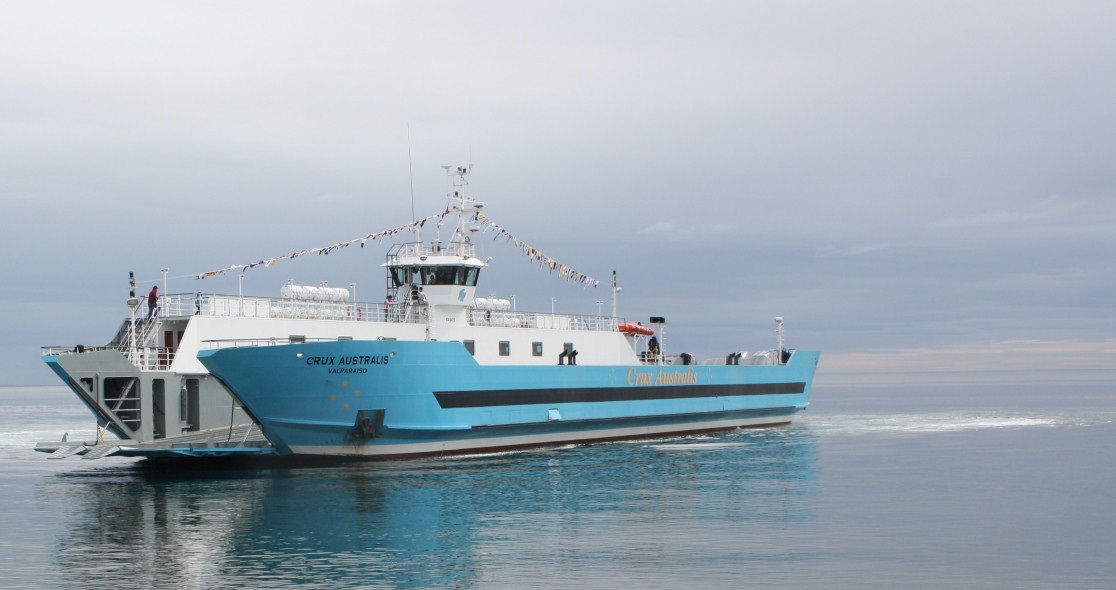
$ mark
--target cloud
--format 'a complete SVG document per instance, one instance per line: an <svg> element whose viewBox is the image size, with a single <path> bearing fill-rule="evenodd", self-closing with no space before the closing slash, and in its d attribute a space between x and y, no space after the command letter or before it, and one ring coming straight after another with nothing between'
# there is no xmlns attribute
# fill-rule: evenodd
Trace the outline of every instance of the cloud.
<svg viewBox="0 0 1116 590"><path fill-rule="evenodd" d="M353 201L354 199L353 195L334 193L324 193L312 197L312 200L316 203L323 205L331 205L340 204Z"/></svg>
<svg viewBox="0 0 1116 590"><path fill-rule="evenodd" d="M675 234L678 230L678 226L676 222L668 221L658 221L647 227L642 230L644 233L655 234Z"/></svg>
<svg viewBox="0 0 1116 590"><path fill-rule="evenodd" d="M987 210L964 216L944 218L932 223L930 227L945 228L972 228L1002 226L1012 226L1035 222L1049 221L1074 217L1085 207L1084 203L1056 196L1049 197L1028 203L1020 203L1018 208Z"/></svg>
<svg viewBox="0 0 1116 590"><path fill-rule="evenodd" d="M852 245L841 248L830 246L819 251L819 256L826 257L853 257L883 251L890 248L889 244L883 243L868 243Z"/></svg>
<svg viewBox="0 0 1116 590"><path fill-rule="evenodd" d="M624 284L622 314L672 316L672 339L697 354L766 344L771 316L792 317L796 345L841 354L878 353L869 347L940 351L965 342L1101 340L1116 332L1112 254L1116 249L1116 136L1110 124L1116 89L1116 62L1116 4L1037 4L1006 12L1002 6L879 2L802 6L753 2L658 3L635 11L630 3L571 2L558 12L538 4L477 1L466 11L431 10L420 5L341 2L324 11L309 3L281 4L268 11L234 4L8 2L0 13L0 246L7 252L0 294L15 312L4 319L0 374L13 383L48 377L27 341L95 343L109 337L119 319L121 280L130 269L149 279L168 266L175 276L344 240L442 209L448 186L441 164L478 164L469 187L498 222L569 266L599 279L617 269ZM481 239L477 247L497 259L482 280L485 293L516 294L524 308L548 310L551 295L569 312L594 313L600 294L541 279L504 244ZM361 296L382 299L383 277L360 270L385 251L368 247L249 273L243 287L270 296L288 277L305 284L362 282ZM31 297L49 297L51 313L25 314L13 306ZM239 284L215 279L205 288L236 293ZM194 290L171 277L170 289Z"/></svg>
<svg viewBox="0 0 1116 590"><path fill-rule="evenodd" d="M828 354L823 356L822 371L834 373L867 372L912 372L992 371L1048 369L1053 370L1098 370L1116 368L1116 339L1096 340L1011 340L978 344L963 344L948 346Z"/></svg>

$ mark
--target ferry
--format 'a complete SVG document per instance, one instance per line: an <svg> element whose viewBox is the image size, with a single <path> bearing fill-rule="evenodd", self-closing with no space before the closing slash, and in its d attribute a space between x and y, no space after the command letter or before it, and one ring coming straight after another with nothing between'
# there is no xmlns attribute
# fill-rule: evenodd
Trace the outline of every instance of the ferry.
<svg viewBox="0 0 1116 590"><path fill-rule="evenodd" d="M284 284L279 299L196 293L161 296L159 309L144 317L142 300L131 291L130 314L108 346L46 347L42 358L95 414L99 430L115 436L114 440L44 442L35 447L57 458L74 455L92 458L113 455L153 458L255 456L399 459L674 436L786 424L807 405L820 352L784 348L782 318L776 318L776 347L756 353L734 351L706 360L667 351L665 316L632 321L616 315L617 280L612 273L613 314L581 315L520 311L510 298L478 296L479 277L492 260L478 258L474 239L493 226L482 203L465 194L468 167L446 168L453 186L433 240L421 240L422 223L410 224L417 241L394 244L386 254L386 296L382 302L358 302L346 288ZM447 219L453 230L445 241L441 234ZM561 275L589 278L562 266ZM554 261L539 257L542 264L555 268Z"/></svg>

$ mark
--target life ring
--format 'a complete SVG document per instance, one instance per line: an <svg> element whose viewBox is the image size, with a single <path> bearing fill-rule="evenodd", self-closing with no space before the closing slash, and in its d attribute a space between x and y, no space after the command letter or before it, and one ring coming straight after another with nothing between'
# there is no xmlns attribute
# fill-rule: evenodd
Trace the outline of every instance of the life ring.
<svg viewBox="0 0 1116 590"><path fill-rule="evenodd" d="M348 308L347 313L348 316L351 317L353 316L355 311L356 320L361 322L362 318L362 309L359 307L352 306Z"/></svg>
<svg viewBox="0 0 1116 590"><path fill-rule="evenodd" d="M632 335L636 334L641 335L650 335L654 334L654 330L651 327L645 326L639 323L625 322L618 324L618 330L623 333Z"/></svg>

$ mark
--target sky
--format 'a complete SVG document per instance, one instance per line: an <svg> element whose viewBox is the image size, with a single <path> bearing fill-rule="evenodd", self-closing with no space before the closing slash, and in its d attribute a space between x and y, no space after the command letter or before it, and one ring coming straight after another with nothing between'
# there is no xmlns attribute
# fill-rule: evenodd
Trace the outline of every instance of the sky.
<svg viewBox="0 0 1116 590"><path fill-rule="evenodd" d="M450 185L441 165L473 165L468 192L484 202L491 220L562 264L602 281L596 289L562 281L501 240L480 240L479 254L493 257L478 292L516 299L518 309L583 313L611 310L610 275L619 273L619 315L632 320L666 316L669 349L702 357L775 346L773 317L785 317L788 346L823 351L820 372L1116 368L1116 34L1116 4L1109 2L700 1L696 2L36 2L0 1L0 269L0 386L58 383L39 358L41 346L107 343L127 315L128 271L136 272L141 294L156 284L172 293L202 291L276 296L285 282L356 286L360 300L383 300L385 242L198 281L196 274L349 240L443 210Z"/></svg>

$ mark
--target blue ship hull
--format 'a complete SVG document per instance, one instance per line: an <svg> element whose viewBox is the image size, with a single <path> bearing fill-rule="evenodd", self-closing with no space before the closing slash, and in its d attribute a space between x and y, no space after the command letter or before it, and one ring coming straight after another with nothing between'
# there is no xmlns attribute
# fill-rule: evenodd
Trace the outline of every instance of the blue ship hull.
<svg viewBox="0 0 1116 590"><path fill-rule="evenodd" d="M640 365L618 366L582 365L479 365L460 343L429 341L341 341L205 350L197 355L205 367L228 387L262 426L264 433L280 454L394 458L486 452L520 448L655 437L789 423L796 412L807 407L819 352L797 350L783 365Z"/></svg>

